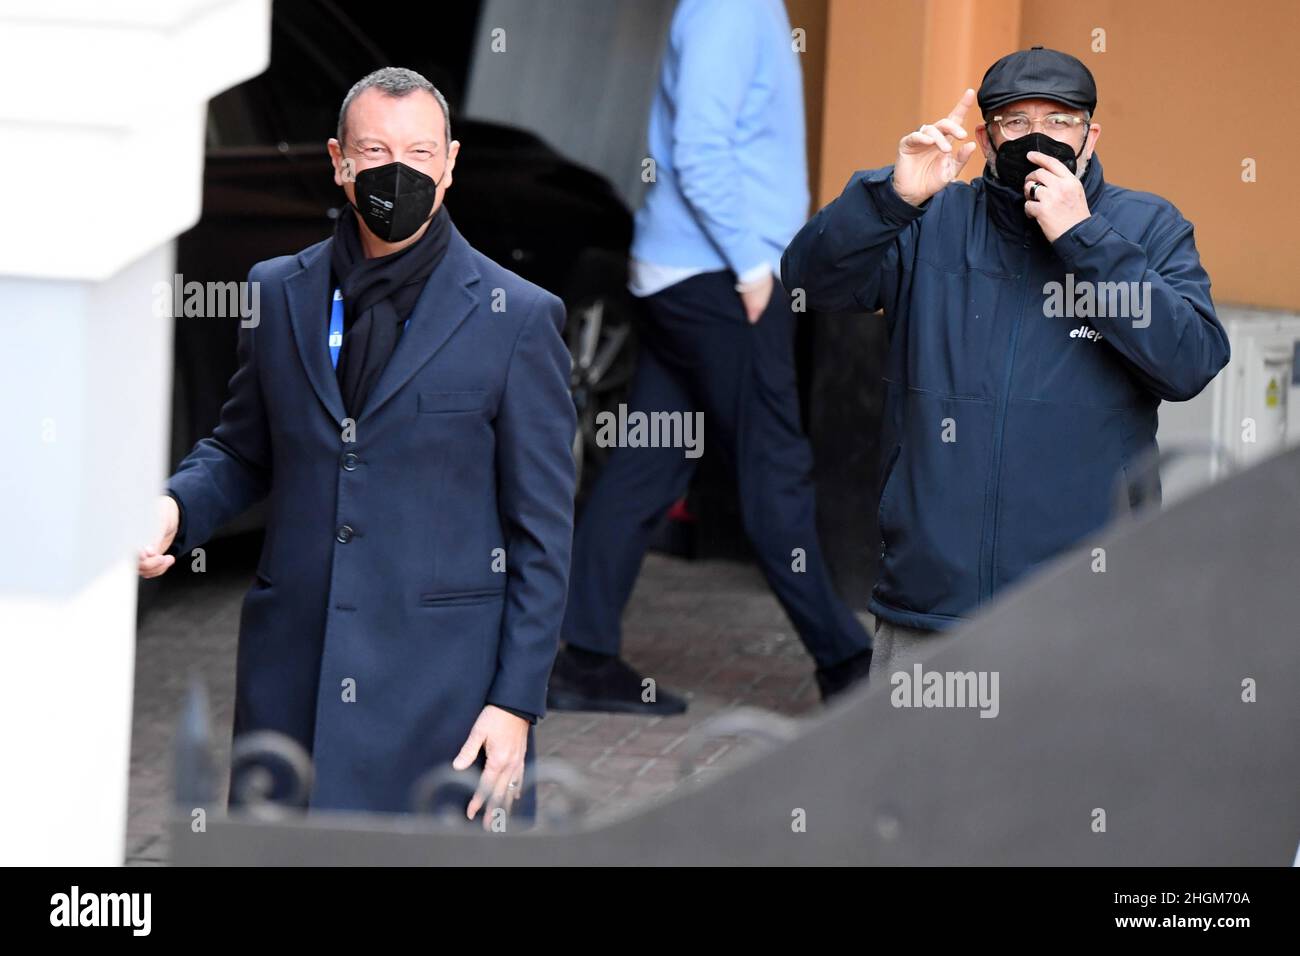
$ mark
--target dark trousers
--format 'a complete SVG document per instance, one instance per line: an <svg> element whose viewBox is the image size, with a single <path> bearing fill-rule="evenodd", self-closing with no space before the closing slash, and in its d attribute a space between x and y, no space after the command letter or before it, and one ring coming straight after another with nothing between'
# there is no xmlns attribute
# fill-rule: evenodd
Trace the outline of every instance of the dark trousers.
<svg viewBox="0 0 1300 956"><path fill-rule="evenodd" d="M647 316L627 412L703 412L703 454L722 454L736 475L744 528L768 582L819 667L834 665L871 646L870 638L853 613L834 592L816 534L811 450L801 427L793 354L794 317L788 296L778 283L759 323L748 324L730 271L696 275L647 298ZM576 529L563 638L577 647L617 655L621 641L621 615L633 589L652 532L668 508L686 492L698 459L686 458L683 448L616 447L594 484Z"/></svg>

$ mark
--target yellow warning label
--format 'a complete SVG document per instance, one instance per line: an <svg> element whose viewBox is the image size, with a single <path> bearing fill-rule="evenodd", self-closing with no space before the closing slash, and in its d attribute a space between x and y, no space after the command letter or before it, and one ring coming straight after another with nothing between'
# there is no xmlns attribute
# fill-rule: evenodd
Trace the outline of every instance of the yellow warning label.
<svg viewBox="0 0 1300 956"><path fill-rule="evenodd" d="M1271 378L1267 387L1265 401L1267 407L1271 408L1278 407L1280 399L1280 395L1278 382L1276 378Z"/></svg>

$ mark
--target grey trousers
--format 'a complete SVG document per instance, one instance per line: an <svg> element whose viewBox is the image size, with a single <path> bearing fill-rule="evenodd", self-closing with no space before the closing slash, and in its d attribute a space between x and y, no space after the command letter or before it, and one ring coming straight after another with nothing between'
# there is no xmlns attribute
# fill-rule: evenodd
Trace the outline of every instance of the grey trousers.
<svg viewBox="0 0 1300 956"><path fill-rule="evenodd" d="M875 628L873 653L869 671L869 679L872 685L888 684L892 673L898 671L910 671L914 663L926 656L952 636L943 632L915 629L891 623L877 617Z"/></svg>

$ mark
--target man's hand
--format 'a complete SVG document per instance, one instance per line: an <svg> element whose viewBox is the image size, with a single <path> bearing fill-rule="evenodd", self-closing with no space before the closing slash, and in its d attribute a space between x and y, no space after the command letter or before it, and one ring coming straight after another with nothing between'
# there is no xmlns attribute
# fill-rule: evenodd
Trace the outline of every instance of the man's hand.
<svg viewBox="0 0 1300 956"><path fill-rule="evenodd" d="M1062 162L1046 154L1031 150L1026 157L1040 167L1027 175L1024 189L1026 198L1025 213L1036 220L1049 242L1054 242L1071 228L1089 217L1090 213L1082 183Z"/></svg>
<svg viewBox="0 0 1300 956"><path fill-rule="evenodd" d="M975 90L967 89L949 115L904 136L900 141L893 177L894 190L909 204L919 206L956 179L977 148L977 144L973 141L955 148L955 142L968 136L962 124L968 110L976 101Z"/></svg>
<svg viewBox="0 0 1300 956"><path fill-rule="evenodd" d="M170 495L161 495L157 502L159 534L153 544L140 550L138 558L138 574L144 578L153 578L165 573L175 562L175 556L163 554L172 544L178 529L180 515L177 503Z"/></svg>
<svg viewBox="0 0 1300 956"><path fill-rule="evenodd" d="M774 278L771 271L765 271L762 277L752 282L743 284L737 287L740 294L748 322L753 325L758 322L769 303L774 287Z"/></svg>
<svg viewBox="0 0 1300 956"><path fill-rule="evenodd" d="M521 795L529 722L495 706L489 704L483 708L462 748L453 762L453 768L460 772L472 766L482 748L486 746L487 760L474 796L467 808L467 818L473 820L479 809L487 802L482 824L485 830L491 829L491 822L496 809L503 808L509 813L515 799Z"/></svg>

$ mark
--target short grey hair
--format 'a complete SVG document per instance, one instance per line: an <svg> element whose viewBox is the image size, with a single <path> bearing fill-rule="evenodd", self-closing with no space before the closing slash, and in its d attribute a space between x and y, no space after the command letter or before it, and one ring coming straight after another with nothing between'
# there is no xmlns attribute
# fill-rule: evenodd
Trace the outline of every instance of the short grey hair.
<svg viewBox="0 0 1300 956"><path fill-rule="evenodd" d="M433 95L443 112L445 125L444 150L451 141L449 105L443 94L424 76L410 69L399 67L384 67L369 74L353 85L344 98L339 114L337 136L340 143L345 143L346 121L348 109L357 96L369 88L377 88L386 95L394 97L403 97L417 90L423 90Z"/></svg>

